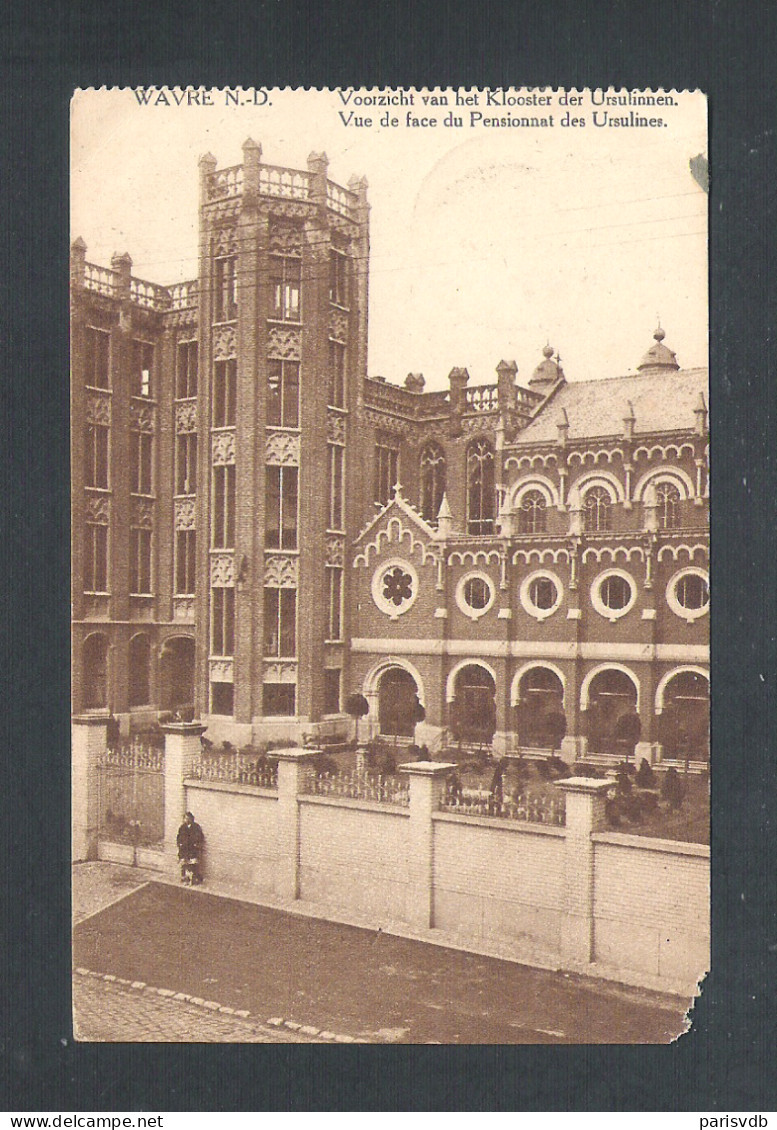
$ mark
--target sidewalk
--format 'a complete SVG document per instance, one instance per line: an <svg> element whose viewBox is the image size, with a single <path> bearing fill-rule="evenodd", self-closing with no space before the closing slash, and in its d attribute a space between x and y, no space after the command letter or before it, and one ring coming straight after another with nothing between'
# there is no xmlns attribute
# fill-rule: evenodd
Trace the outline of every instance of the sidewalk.
<svg viewBox="0 0 777 1130"><path fill-rule="evenodd" d="M254 1022L293 1026L298 1033L340 1033L367 1042L522 1043L668 1042L684 1030L683 1004L677 1000L592 979L578 978L440 944L324 919L320 907L314 917L299 906L277 908L209 885L192 889L153 873L106 864L80 864L74 869L75 965L86 970L140 983L247 1013Z"/></svg>

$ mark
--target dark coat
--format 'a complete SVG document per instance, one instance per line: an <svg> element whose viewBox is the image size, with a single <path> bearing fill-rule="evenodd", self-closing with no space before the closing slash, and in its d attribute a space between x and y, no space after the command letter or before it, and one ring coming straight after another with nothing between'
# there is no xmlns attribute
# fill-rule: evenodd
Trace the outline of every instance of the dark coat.
<svg viewBox="0 0 777 1130"><path fill-rule="evenodd" d="M177 835L178 855L180 859L186 859L199 858L202 853L204 841L204 836L201 826L195 822L190 825L185 822L180 826Z"/></svg>

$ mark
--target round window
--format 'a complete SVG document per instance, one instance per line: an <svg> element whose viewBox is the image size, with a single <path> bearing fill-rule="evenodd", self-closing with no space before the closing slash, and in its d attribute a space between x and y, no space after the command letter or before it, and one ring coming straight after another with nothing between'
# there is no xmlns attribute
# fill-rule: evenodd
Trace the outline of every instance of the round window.
<svg viewBox="0 0 777 1130"><path fill-rule="evenodd" d="M379 566L374 573L372 581L372 594L374 602L380 610L393 619L407 611L413 604L418 594L418 576L413 566L404 560L394 559Z"/></svg>
<svg viewBox="0 0 777 1130"><path fill-rule="evenodd" d="M679 572L670 580L667 590L667 602L674 613L690 622L708 613L710 598L708 575L704 570L697 568L689 568Z"/></svg>
<svg viewBox="0 0 777 1130"><path fill-rule="evenodd" d="M461 612L469 618L474 620L486 614L493 605L496 594L494 585L488 574L479 571L470 573L461 578L456 589L455 596L457 604Z"/></svg>
<svg viewBox="0 0 777 1130"><path fill-rule="evenodd" d="M636 585L628 573L618 569L613 569L601 574L594 582L591 588L591 599L594 609L602 616L613 621L626 614L634 605L637 595Z"/></svg>
<svg viewBox="0 0 777 1130"><path fill-rule="evenodd" d="M556 612L561 603L563 595L563 587L559 579L552 572L540 570L532 573L525 578L521 585L519 596L521 603L525 611L534 618L540 620L544 619Z"/></svg>

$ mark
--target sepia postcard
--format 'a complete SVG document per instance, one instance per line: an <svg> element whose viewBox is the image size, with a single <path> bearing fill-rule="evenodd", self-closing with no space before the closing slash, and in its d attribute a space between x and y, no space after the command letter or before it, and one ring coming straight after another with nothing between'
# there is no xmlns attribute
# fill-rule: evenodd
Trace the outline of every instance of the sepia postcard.
<svg viewBox="0 0 777 1130"><path fill-rule="evenodd" d="M77 90L71 110L72 782L74 1029L79 1041L432 1044L664 1044L681 1037L709 962L709 478L706 98L700 91L530 88L221 89L152 87Z"/></svg>

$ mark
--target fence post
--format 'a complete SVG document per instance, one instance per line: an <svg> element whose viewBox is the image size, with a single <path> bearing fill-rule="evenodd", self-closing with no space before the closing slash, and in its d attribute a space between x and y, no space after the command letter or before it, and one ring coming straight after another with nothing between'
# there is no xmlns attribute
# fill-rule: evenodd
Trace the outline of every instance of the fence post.
<svg viewBox="0 0 777 1130"><path fill-rule="evenodd" d="M165 860L171 872L177 870L177 835L186 807L184 780L191 775L194 759L201 750L201 736L208 727L198 722L185 723L170 723L161 725L165 738L164 777L164 846Z"/></svg>
<svg viewBox="0 0 777 1130"><path fill-rule="evenodd" d="M98 761L107 749L107 731L109 714L104 713L73 715L72 722L71 799L71 849L73 862L97 859L97 847L99 812L99 778Z"/></svg>
<svg viewBox="0 0 777 1130"><path fill-rule="evenodd" d="M457 766L450 763L423 761L399 765L398 770L409 775L409 832L408 855L410 878L410 889L408 913L411 924L426 929L433 927L434 890L433 885L433 830L432 813L439 809L446 775Z"/></svg>
<svg viewBox="0 0 777 1130"><path fill-rule="evenodd" d="M565 846L565 909L561 933L561 959L567 966L578 967L594 961L594 845L592 834L604 826L607 793L613 783L608 780L578 777L554 782L565 794L566 807Z"/></svg>
<svg viewBox="0 0 777 1130"><path fill-rule="evenodd" d="M300 819L298 798L302 788L305 762L321 751L294 747L272 750L271 756L278 758L278 791L276 836L278 847L278 864L276 874L276 893L282 898L288 900L298 900L300 889L299 874L300 852Z"/></svg>

